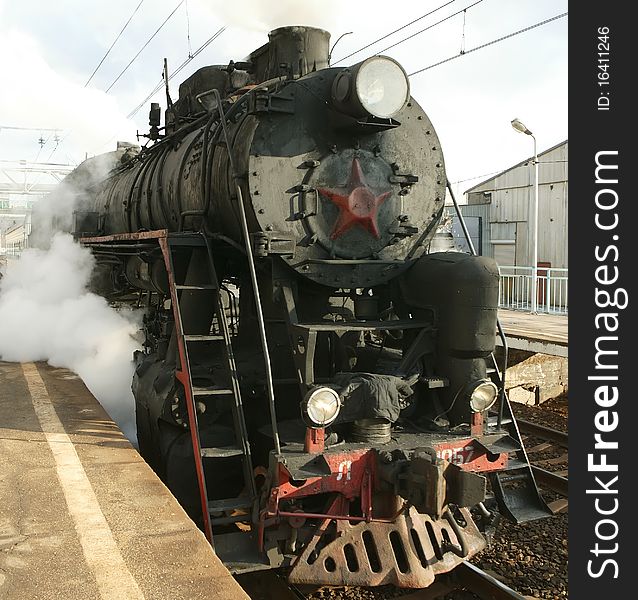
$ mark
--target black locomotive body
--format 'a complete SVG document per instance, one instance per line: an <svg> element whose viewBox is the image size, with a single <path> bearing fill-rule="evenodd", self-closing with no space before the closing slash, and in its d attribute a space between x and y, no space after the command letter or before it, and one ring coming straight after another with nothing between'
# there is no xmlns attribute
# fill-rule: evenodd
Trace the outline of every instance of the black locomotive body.
<svg viewBox="0 0 638 600"><path fill-rule="evenodd" d="M547 512L537 491L493 357L497 324L498 271L493 260L456 253L427 253L444 207L446 179L441 146L430 120L409 93L408 77L395 60L377 56L345 69L328 65L329 34L309 27L285 27L271 32L269 42L243 62L201 69L180 86L178 101L169 101L162 129L157 105L151 109L151 144L133 156L128 150L105 180L80 189L74 234L95 253L106 290L123 294L138 291L145 304L145 351L137 353L134 386L140 451L214 543L216 551L233 571L289 566L291 582L424 587L485 546L484 532L501 513L515 520L538 518Z"/></svg>

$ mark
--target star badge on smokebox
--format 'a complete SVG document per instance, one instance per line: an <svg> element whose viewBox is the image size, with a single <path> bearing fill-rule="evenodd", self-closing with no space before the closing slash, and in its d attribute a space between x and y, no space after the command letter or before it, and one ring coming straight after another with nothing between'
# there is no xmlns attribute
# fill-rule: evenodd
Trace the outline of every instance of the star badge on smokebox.
<svg viewBox="0 0 638 600"><path fill-rule="evenodd" d="M356 225L361 226L378 239L380 235L377 224L377 212L379 207L391 193L391 191L376 195L366 182L358 158L354 158L349 179L345 187L338 190L327 188L318 188L319 193L331 200L340 210L338 217L330 237L334 240Z"/></svg>

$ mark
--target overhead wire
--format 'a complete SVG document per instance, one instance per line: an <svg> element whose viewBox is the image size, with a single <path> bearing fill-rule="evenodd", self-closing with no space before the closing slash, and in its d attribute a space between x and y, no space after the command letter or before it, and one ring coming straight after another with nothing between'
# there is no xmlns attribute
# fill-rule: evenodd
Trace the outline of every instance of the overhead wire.
<svg viewBox="0 0 638 600"><path fill-rule="evenodd" d="M185 4L185 8L187 25L187 40L188 52L188 56L191 57L192 53L192 49L190 35L190 20L188 6L188 0L186 0Z"/></svg>
<svg viewBox="0 0 638 600"><path fill-rule="evenodd" d="M44 147L48 144L49 140L53 137L54 133L50 133L46 139L42 141L44 142L40 144L40 147L33 162L36 164L42 151Z"/></svg>
<svg viewBox="0 0 638 600"><path fill-rule="evenodd" d="M500 171L496 171L475 176L460 180L449 182L453 185L463 183L477 179L483 178L503 172L503 170L498 170Z"/></svg>
<svg viewBox="0 0 638 600"><path fill-rule="evenodd" d="M211 43L225 31L226 27L224 26L219 29L194 52L172 72L168 78L168 82L181 71ZM164 85L164 80L162 79L148 95L145 99L140 102L127 116L128 119L132 118L155 94L159 92Z"/></svg>
<svg viewBox="0 0 638 600"><path fill-rule="evenodd" d="M56 141L55 146L47 158L45 164L50 164L51 159L58 149L58 148L63 142L70 133L70 131L62 138L60 138ZM45 173L40 173L38 177L35 180L28 188L29 191L37 186L42 179ZM70 163L78 164L74 159L67 154L67 159L70 159ZM44 146L42 146L34 162L37 163L40 153ZM48 141L53 134L51 134L47 140Z"/></svg>
<svg viewBox="0 0 638 600"><path fill-rule="evenodd" d="M465 55L495 44L553 21L568 16L566 12L468 50L464 50L465 40L465 19L467 10L479 4L485 0L478 0L425 28L406 37L378 52L384 52L427 31L464 12L462 40L461 50L458 54L413 72L409 76L415 75ZM450 0L429 12L411 21L336 61L336 64L366 49L451 4L456 0ZM225 26L219 30L192 54L190 50L190 35L188 13L187 6L187 32L189 52L188 58L169 76L168 82L176 75L224 31ZM142 47L125 68L105 91L108 92L112 88L146 47L186 0L181 0L160 26ZM141 102L127 115L129 119L136 115L148 100L152 98L162 87L164 83L163 78L145 99Z"/></svg>
<svg viewBox="0 0 638 600"><path fill-rule="evenodd" d="M465 51L465 38L466 20L467 10L466 8L463 12L463 19L462 32L461 45L460 52L462 55Z"/></svg>
<svg viewBox="0 0 638 600"><path fill-rule="evenodd" d="M377 52L377 54L382 53L399 45L437 26L462 13L464 13L469 9L483 2L485 0L478 0L473 3L467 6L463 9L457 11L438 21L419 31L412 34Z"/></svg>
<svg viewBox="0 0 638 600"><path fill-rule="evenodd" d="M2 125L0 123L0 132L5 129L8 130L25 131L29 131L50 132L54 132L59 131L59 128L51 128L29 127L16 126Z"/></svg>
<svg viewBox="0 0 638 600"><path fill-rule="evenodd" d="M425 14L411 21L373 41L353 52L339 59L333 64L337 64L369 48L375 44L391 36L438 11L455 2L457 0L450 0Z"/></svg>
<svg viewBox="0 0 638 600"><path fill-rule="evenodd" d="M224 26L217 31L205 42L174 71L169 75L168 82L184 68L221 34L225 31L226 27ZM159 92L165 84L163 78L162 78L152 91L148 94L146 98L142 101L127 115L127 119L133 118L155 94ZM107 145L118 136L114 135L106 142L99 147L101 148Z"/></svg>
<svg viewBox="0 0 638 600"><path fill-rule="evenodd" d="M182 5L187 0L181 0L175 7L162 23L113 81L105 91L107 94L130 67L148 45L168 22ZM227 28L222 27L193 53L191 52L190 37L190 25L187 6L186 4L187 18L187 34L189 54L187 59L172 73L168 80L179 73L185 66L199 54ZM98 70L141 6L144 0L140 1L123 27L83 87L88 85ZM129 114L128 119L136 114L147 100L160 90L164 83L163 78L149 96L133 111ZM58 148L66 139L70 135L70 131L62 138L57 140L55 146L49 155L49 159L54 155ZM28 129L30 128L7 127L3 127L9 129ZM48 137L44 145L48 142L51 136ZM38 153L38 158L42 149L43 145Z"/></svg>
<svg viewBox="0 0 638 600"><path fill-rule="evenodd" d="M553 21L563 18L568 15L568 11L522 29L506 35L458 54L432 64L409 74L410 77L446 63L456 59L462 56L466 56L471 53L476 51L498 43L505 40L526 32L538 27L545 25Z"/></svg>
<svg viewBox="0 0 638 600"><path fill-rule="evenodd" d="M109 92L135 61L143 51L161 30L172 17L181 6L185 0L181 0L177 5L157 29L144 44L133 58L129 62L126 66L118 75L105 91L107 93Z"/></svg>
<svg viewBox="0 0 638 600"><path fill-rule="evenodd" d="M110 53L113 48L141 6L144 0L140 0L140 1L110 46L84 85L85 89L93 78Z"/></svg>

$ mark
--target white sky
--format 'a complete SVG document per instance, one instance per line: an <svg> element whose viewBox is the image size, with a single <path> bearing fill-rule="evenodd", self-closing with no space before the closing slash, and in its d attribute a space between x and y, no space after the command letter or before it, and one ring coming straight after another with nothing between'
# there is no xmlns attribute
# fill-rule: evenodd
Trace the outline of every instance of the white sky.
<svg viewBox="0 0 638 600"><path fill-rule="evenodd" d="M170 71L188 57L186 3L181 7L107 95L104 91L176 6L179 0L146 0L88 87L83 88L86 81L140 0L0 0L0 125L59 129L62 142L57 147L49 133L41 133L48 143L40 150L40 131L22 132L0 131L0 158L75 163L90 155L114 149L116 139L134 141L135 131L147 132L148 104L130 122L126 117L160 81L163 58L168 57ZM512 129L509 121L518 116L535 134L541 151L567 138L567 18L563 18L427 71L411 78L412 94L430 116L442 142L449 180L461 191L531 155L532 140ZM267 41L267 31L282 25L315 25L331 31L333 43L343 32L352 31L335 49L333 61L441 5L447 1L311 0L187 0L193 52L223 24L228 29L171 82L174 100L180 82L202 65L239 60ZM465 51L566 11L567 0L484 0L465 12ZM408 73L458 53L462 49L463 13L385 53L400 61ZM341 64L354 63L423 28L477 1L457 0L437 12ZM162 91L153 100L165 103Z"/></svg>

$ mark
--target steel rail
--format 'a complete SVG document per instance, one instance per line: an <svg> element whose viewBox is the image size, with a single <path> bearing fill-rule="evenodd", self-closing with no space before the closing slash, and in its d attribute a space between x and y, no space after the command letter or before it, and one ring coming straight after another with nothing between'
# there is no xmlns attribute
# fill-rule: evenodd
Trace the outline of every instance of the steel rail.
<svg viewBox="0 0 638 600"><path fill-rule="evenodd" d="M525 420L519 418L517 421L518 422L520 431L538 438L554 442L564 448L568 448L568 434L554 429L550 428Z"/></svg>
<svg viewBox="0 0 638 600"><path fill-rule="evenodd" d="M531 467L536 479L540 486L555 492L566 497L568 496L568 478L561 476L535 465L531 465Z"/></svg>
<svg viewBox="0 0 638 600"><path fill-rule="evenodd" d="M478 596L483 600L525 600L525 597L471 563L464 561L447 574L437 577L436 581L429 587L401 597L401 600L439 600L443 595L456 591L468 591Z"/></svg>
<svg viewBox="0 0 638 600"><path fill-rule="evenodd" d="M484 600L526 600L523 596L503 583L471 563L465 561L453 571L453 575L459 578L463 585L463 589L470 591L480 596Z"/></svg>
<svg viewBox="0 0 638 600"><path fill-rule="evenodd" d="M548 503L550 510L555 514L563 512L568 509L568 478L552 472L533 464L531 464L535 479L542 488L552 491L564 497ZM520 431L537 438L552 442L563 448L568 448L568 434L554 429L550 428L522 419L516 419L519 425Z"/></svg>
<svg viewBox="0 0 638 600"><path fill-rule="evenodd" d="M264 570L244 573L235 575L235 579L241 586L250 598L257 599L275 598L278 600L302 600L306 597L304 593L296 587L287 582L284 577L274 570Z"/></svg>
<svg viewBox="0 0 638 600"><path fill-rule="evenodd" d="M401 600L433 600L440 599L443 595L456 591L468 591L477 595L483 600L525 600L525 597L484 571L469 562L463 561L449 573L439 576L431 586L401 596ZM283 576L272 570L266 570L242 574L235 577L251 598L280 598L284 600L295 600L306 597L306 593L316 586L303 586L299 588L287 582Z"/></svg>

